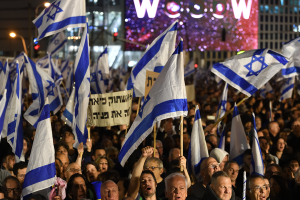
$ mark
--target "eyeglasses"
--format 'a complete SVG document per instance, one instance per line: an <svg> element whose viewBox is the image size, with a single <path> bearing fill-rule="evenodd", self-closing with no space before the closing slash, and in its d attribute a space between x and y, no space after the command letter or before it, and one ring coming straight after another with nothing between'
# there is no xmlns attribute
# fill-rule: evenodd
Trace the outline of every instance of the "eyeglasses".
<svg viewBox="0 0 300 200"><path fill-rule="evenodd" d="M81 169L70 168L66 170L66 172L69 171L77 173L80 173L81 171Z"/></svg>
<svg viewBox="0 0 300 200"><path fill-rule="evenodd" d="M151 166L153 167L144 167L145 170L154 170L155 168L159 168L160 170L160 167L155 167Z"/></svg>
<svg viewBox="0 0 300 200"><path fill-rule="evenodd" d="M12 190L13 192L14 193L18 193L20 190L17 188L8 188L6 189L9 194Z"/></svg>
<svg viewBox="0 0 300 200"><path fill-rule="evenodd" d="M202 169L202 170L206 168L209 168L214 169L220 167L220 163L216 163L218 164L212 164Z"/></svg>
<svg viewBox="0 0 300 200"><path fill-rule="evenodd" d="M256 186L252 188L248 188L250 189L254 189L256 191L267 190L268 186L264 185L262 186Z"/></svg>

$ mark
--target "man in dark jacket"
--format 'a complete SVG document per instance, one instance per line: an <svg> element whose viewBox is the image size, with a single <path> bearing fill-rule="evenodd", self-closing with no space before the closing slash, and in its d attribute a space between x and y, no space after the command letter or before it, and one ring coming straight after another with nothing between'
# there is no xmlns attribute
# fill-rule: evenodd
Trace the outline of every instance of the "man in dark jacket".
<svg viewBox="0 0 300 200"><path fill-rule="evenodd" d="M211 180L211 184L209 185L207 185L203 199L204 200L231 200L235 199L235 195L233 195L231 180L229 176L226 172L222 171L218 171L213 174Z"/></svg>

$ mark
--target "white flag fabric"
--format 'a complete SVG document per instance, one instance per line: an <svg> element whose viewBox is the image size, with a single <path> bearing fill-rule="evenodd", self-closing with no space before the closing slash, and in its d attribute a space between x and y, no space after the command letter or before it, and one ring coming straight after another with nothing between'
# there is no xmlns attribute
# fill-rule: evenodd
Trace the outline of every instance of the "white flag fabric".
<svg viewBox="0 0 300 200"><path fill-rule="evenodd" d="M48 72L50 76L53 80L55 85L54 86L52 89L53 90L49 92L48 96L50 111L53 111L53 114L55 114L59 111L63 104L60 88L61 83L63 79L63 78L60 71L54 63L52 58L51 57L49 53L48 55L49 68Z"/></svg>
<svg viewBox="0 0 300 200"><path fill-rule="evenodd" d="M181 40L175 51L168 61L158 77L157 78L136 118L126 136L118 157L122 167L132 153L140 144L151 132L155 123L161 120L181 116L186 116L188 111L187 106L187 100L185 84L184 80L183 53L183 44L182 40Z"/></svg>
<svg viewBox="0 0 300 200"><path fill-rule="evenodd" d="M54 55L55 55L66 45L67 41L67 40L63 31L61 32L60 32L54 35L52 39L51 38L50 43L47 49L47 52L49 52L51 56Z"/></svg>
<svg viewBox="0 0 300 200"><path fill-rule="evenodd" d="M253 112L253 122L254 132L252 144L252 152L250 170L250 175L259 175L263 176L264 174L264 167L262 155L260 146L257 133L255 121L255 116Z"/></svg>
<svg viewBox="0 0 300 200"><path fill-rule="evenodd" d="M22 80L22 76L20 73L19 65L17 62L16 67L16 75L14 80L12 89L11 96L7 105L6 111L3 128L3 133L2 137L8 136L7 137L7 141L10 145L15 155L16 161L17 162L21 161L22 151L23 153L23 137L24 133L23 132L22 106L22 84L21 86Z"/></svg>
<svg viewBox="0 0 300 200"><path fill-rule="evenodd" d="M300 37L296 37L298 38L293 39L288 42L285 43L282 47L282 53L285 57L289 58L293 57L294 58L299 58L300 56Z"/></svg>
<svg viewBox="0 0 300 200"><path fill-rule="evenodd" d="M6 81L3 85L5 86L4 91L6 91L1 94L1 103L4 103L4 107L1 113L0 120L0 139L1 141L1 137L6 137L7 135L7 122L5 126L5 119L8 120L4 117L6 116L6 112L8 105L12 92L12 82L10 78L10 74L11 74L8 68L8 61L6 61L4 67L5 71L6 71L5 75L6 75L5 79Z"/></svg>
<svg viewBox="0 0 300 200"><path fill-rule="evenodd" d="M224 125L223 130L220 136L220 140L218 146L218 148L224 150L225 152L225 127Z"/></svg>
<svg viewBox="0 0 300 200"><path fill-rule="evenodd" d="M249 149L248 146L246 135L244 129L236 104L235 104L232 121L231 131L230 140L230 154L229 159L232 160L236 161L239 165L240 167L243 163L243 159L244 151L248 149Z"/></svg>
<svg viewBox="0 0 300 200"><path fill-rule="evenodd" d="M33 20L33 22L37 28L39 33L37 40L39 40L43 38L60 32L68 28L84 27L86 22L86 7L85 0L54 0L48 8L45 8L37 18Z"/></svg>
<svg viewBox="0 0 300 200"><path fill-rule="evenodd" d="M76 130L77 138L79 143L83 142L85 145L88 134L86 126L87 116L87 110L89 102L90 86L90 74L89 51L89 41L88 28L88 24L86 23L85 29L82 36L81 41L75 61L74 68L75 74L74 79L75 77L75 115L74 130Z"/></svg>
<svg viewBox="0 0 300 200"><path fill-rule="evenodd" d="M184 77L187 77L195 72L194 60L193 59L185 66L184 71Z"/></svg>
<svg viewBox="0 0 300 200"><path fill-rule="evenodd" d="M38 191L48 188L54 185L56 178L55 157L55 153L53 143L52 131L50 117L50 110L47 98L43 107L37 123L37 127L35 136L26 173L23 185L22 195L23 199L27 197L31 194Z"/></svg>
<svg viewBox="0 0 300 200"><path fill-rule="evenodd" d="M211 71L232 86L237 89L241 92L248 96L252 95L271 79L277 72L289 62L289 59L278 53L274 51L267 49L260 49L256 50L251 50L241 54L232 57L227 59L223 62L214 64Z"/></svg>
<svg viewBox="0 0 300 200"><path fill-rule="evenodd" d="M285 99L292 98L294 86L295 84L295 77L292 77L288 78L283 80L285 80L280 90L281 95L279 101L281 101Z"/></svg>
<svg viewBox="0 0 300 200"><path fill-rule="evenodd" d="M71 96L71 93L74 87L74 79L73 66L70 70L69 75L67 78L65 87L66 87L66 91L64 91L65 95L65 100L64 98L65 103L66 105L69 99L68 97L69 96L67 95ZM65 93L68 93L68 95L67 94Z"/></svg>
<svg viewBox="0 0 300 200"><path fill-rule="evenodd" d="M7 65L8 62L6 61L5 65L3 66L2 62L0 60L0 79L2 83L6 83L7 81L8 76L9 72L9 69ZM6 84L0 84L0 101L2 97L6 86ZM2 130L1 128L0 130Z"/></svg>
<svg viewBox="0 0 300 200"><path fill-rule="evenodd" d="M174 51L176 41L177 31L178 20L176 20L171 26L156 38L146 50L142 57L133 68L130 76L127 82L127 90L133 89L133 97L140 97L144 96L145 90L146 71L152 71L160 73L170 57Z"/></svg>
<svg viewBox="0 0 300 200"><path fill-rule="evenodd" d="M287 78L295 76L298 76L300 73L300 60L297 59L292 57L292 61L291 61L281 69L280 74L280 75L277 79L276 81L279 81L283 79L283 78Z"/></svg>
<svg viewBox="0 0 300 200"><path fill-rule="evenodd" d="M74 109L75 101L74 103L75 97L75 90L73 89L70 95L70 97L68 101L65 109L61 118L65 123L66 121L66 124L72 128L73 128L73 124L74 120L73 121L74 115Z"/></svg>
<svg viewBox="0 0 300 200"><path fill-rule="evenodd" d="M91 83L91 90L92 94L99 94L106 93L109 85L109 80L110 74L108 60L108 53L107 48L106 46L104 50L99 56L96 64L93 68L93 73L91 73L92 78Z"/></svg>
<svg viewBox="0 0 300 200"><path fill-rule="evenodd" d="M266 94L269 93L273 93L273 89L269 82L268 82L263 86L261 87L260 91L260 95L262 98L266 98Z"/></svg>
<svg viewBox="0 0 300 200"><path fill-rule="evenodd" d="M196 105L194 122L191 135L191 140L189 148L188 157L188 167L189 173L193 173L194 175L198 175L200 171L200 165L203 160L209 156L204 133L201 118L199 109L198 105Z"/></svg>
<svg viewBox="0 0 300 200"><path fill-rule="evenodd" d="M50 91L51 93L55 84L53 80L46 71L41 68L36 66L34 62L24 54L26 68L29 79L29 86L31 90L32 94L32 98L33 102L26 111L24 115L24 117L30 124L36 128L37 127L37 123L43 107L45 104L46 97L47 97Z"/></svg>
<svg viewBox="0 0 300 200"><path fill-rule="evenodd" d="M61 72L62 75L64 80L66 81L67 80L71 70L71 66L69 66L69 58L65 60L61 63L61 64L60 68Z"/></svg>
<svg viewBox="0 0 300 200"><path fill-rule="evenodd" d="M4 130L3 129L4 122L6 111L6 95L7 91L6 88L2 94L3 96L0 101L0 130ZM1 141L1 133L2 131L0 133L0 143Z"/></svg>

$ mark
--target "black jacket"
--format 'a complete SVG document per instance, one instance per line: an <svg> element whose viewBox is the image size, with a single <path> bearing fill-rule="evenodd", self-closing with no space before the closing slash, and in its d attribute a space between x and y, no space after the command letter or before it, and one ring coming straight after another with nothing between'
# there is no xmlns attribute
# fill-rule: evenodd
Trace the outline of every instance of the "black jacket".
<svg viewBox="0 0 300 200"><path fill-rule="evenodd" d="M207 185L206 188L205 193L202 200L220 200L220 199L215 193L209 185ZM232 192L231 200L235 200L235 194L233 189Z"/></svg>

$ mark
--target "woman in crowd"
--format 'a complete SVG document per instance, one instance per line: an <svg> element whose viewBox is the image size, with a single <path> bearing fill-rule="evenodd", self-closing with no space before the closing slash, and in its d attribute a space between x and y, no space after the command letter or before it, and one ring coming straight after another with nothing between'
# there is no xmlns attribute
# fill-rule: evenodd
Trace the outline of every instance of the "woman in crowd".
<svg viewBox="0 0 300 200"><path fill-rule="evenodd" d="M71 176L67 184L66 195L66 200L75 200L86 199L95 200L95 196L93 192L94 190L93 188L83 175L79 174L75 174Z"/></svg>
<svg viewBox="0 0 300 200"><path fill-rule="evenodd" d="M273 146L271 153L272 154L278 157L279 161L279 164L282 168L284 165L288 165L288 163L290 159L290 154L286 151L285 146L285 142L283 138L278 138L276 143Z"/></svg>

